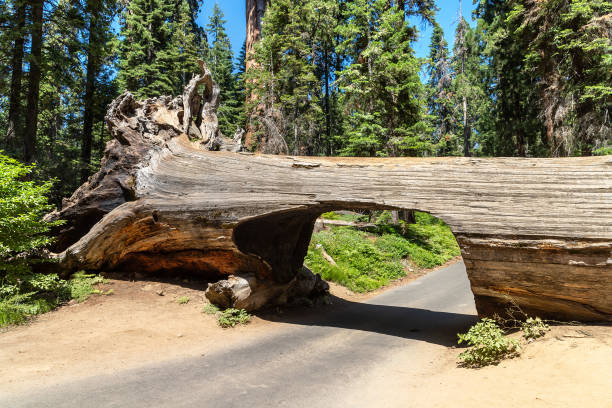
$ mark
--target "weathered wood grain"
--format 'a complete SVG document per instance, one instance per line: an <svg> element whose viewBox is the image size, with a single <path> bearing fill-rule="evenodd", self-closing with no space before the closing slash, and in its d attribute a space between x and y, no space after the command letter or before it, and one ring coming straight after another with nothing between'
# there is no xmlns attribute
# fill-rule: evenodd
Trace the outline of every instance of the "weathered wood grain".
<svg viewBox="0 0 612 408"><path fill-rule="evenodd" d="M301 268L316 218L325 211L345 209L419 209L442 219L451 227L461 247L479 312L485 315L501 311L512 301L532 313L553 318L610 321L612 317L612 157L550 159L402 158L325 158L257 155L206 151L200 141L191 141L184 132L181 114L168 98L138 102L125 97L111 107L109 127L114 139L109 145L101 170L79 189L56 216L69 220L56 245L63 267L99 270L122 268L147 272L180 270L217 278L233 274L254 274L258 280L280 284L290 282Z"/></svg>

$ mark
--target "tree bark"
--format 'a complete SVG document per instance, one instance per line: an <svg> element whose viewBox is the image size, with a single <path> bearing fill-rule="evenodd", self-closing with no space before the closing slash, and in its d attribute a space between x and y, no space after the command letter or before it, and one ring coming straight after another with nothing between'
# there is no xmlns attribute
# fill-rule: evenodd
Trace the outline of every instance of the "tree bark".
<svg viewBox="0 0 612 408"><path fill-rule="evenodd" d="M25 115L24 148L24 160L29 163L36 159L36 138L38 119L38 107L40 88L42 47L43 33L42 29L44 0L29 0L31 12L32 25L31 34L31 51L29 61L28 89L27 104Z"/></svg>
<svg viewBox="0 0 612 408"><path fill-rule="evenodd" d="M19 126L21 114L21 104L22 82L23 66L25 27L26 6L24 0L16 0L15 3L16 10L15 15L15 23L13 35L15 39L12 53L11 64L11 84L9 98L9 105L8 122L6 138L7 146L9 150L13 150L16 146L18 140L21 140L21 132Z"/></svg>
<svg viewBox="0 0 612 408"><path fill-rule="evenodd" d="M245 72L246 73L257 64L253 55L256 42L261 38L262 20L269 0L246 0L246 49ZM245 147L250 150L258 143L255 139L255 129L249 120L247 127L245 137ZM246 103L247 105L253 101L253 96L247 89L246 96Z"/></svg>
<svg viewBox="0 0 612 408"><path fill-rule="evenodd" d="M85 182L90 174L91 151L92 151L96 82L100 67L100 59L101 39L99 34L101 34L99 25L100 19L99 15L102 10L101 0L88 0L86 9L89 15L89 35L87 49L87 66L84 102L83 127L81 147L81 172L80 177L81 183Z"/></svg>
<svg viewBox="0 0 612 408"><path fill-rule="evenodd" d="M467 109L467 100L465 96L463 96L463 128L464 150L464 157L471 157L470 147L471 149L471 128L468 124Z"/></svg>

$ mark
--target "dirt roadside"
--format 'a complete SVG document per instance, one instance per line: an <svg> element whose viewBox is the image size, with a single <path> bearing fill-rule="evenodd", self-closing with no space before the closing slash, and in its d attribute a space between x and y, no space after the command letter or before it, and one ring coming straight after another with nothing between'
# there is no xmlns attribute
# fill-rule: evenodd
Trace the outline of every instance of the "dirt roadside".
<svg viewBox="0 0 612 408"><path fill-rule="evenodd" d="M346 394L351 396L346 403L353 408L370 407L403 407L451 408L466 407L475 408L508 407L603 408L612 407L612 327L588 325L572 326L552 326L550 332L544 337L524 346L520 357L502 361L499 365L475 369L456 367L457 356L461 349L423 343L423 356L439 355L437 360L414 361L414 356L402 351L391 355L364 378L351 386Z"/></svg>
<svg viewBox="0 0 612 408"><path fill-rule="evenodd" d="M106 374L145 365L149 362L211 353L216 350L270 335L290 324L257 317L247 326L225 329L219 328L215 316L201 313L205 301L201 284L190 282L166 282L111 280L103 289L113 289L113 296L93 296L84 303L68 305L38 318L26 325L14 327L0 334L0 391L12 392L98 374ZM473 407L506 406L603 407L612 406L612 326L556 326L545 338L528 345L520 357L503 362L497 366L474 370L456 367L456 357L460 350L426 343L421 347L436 347L437 361L410 362L400 351L394 353L364 380L368 383L355 386L356 406L448 407L467 406ZM340 300L362 301L382 292L355 294L340 286L331 284L331 293ZM298 314L321 313L337 306L333 304L292 312ZM425 273L421 272L391 285L386 289L398 286ZM180 297L190 297L187 304L177 303ZM376 394L369 394L367 390L376 390Z"/></svg>

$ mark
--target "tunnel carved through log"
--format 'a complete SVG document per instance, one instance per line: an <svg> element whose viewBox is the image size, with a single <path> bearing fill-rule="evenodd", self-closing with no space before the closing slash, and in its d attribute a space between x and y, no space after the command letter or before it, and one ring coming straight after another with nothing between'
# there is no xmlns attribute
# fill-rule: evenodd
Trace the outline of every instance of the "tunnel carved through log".
<svg viewBox="0 0 612 408"><path fill-rule="evenodd" d="M450 226L460 246L479 314L487 315L504 310L512 301L529 313L545 317L590 321L612 320L612 157L545 159L496 158L326 158L259 155L207 151L210 144L186 134L181 99L159 98L136 102L129 94L123 95L112 105L106 118L113 140L108 144L101 170L66 200L62 209L47 218L67 220L54 249L63 268L97 270L130 269L141 273L180 270L213 279L248 274L259 282L281 285L291 281L300 270L317 215L332 209L418 209L442 219ZM214 138L216 130L206 129Z"/></svg>

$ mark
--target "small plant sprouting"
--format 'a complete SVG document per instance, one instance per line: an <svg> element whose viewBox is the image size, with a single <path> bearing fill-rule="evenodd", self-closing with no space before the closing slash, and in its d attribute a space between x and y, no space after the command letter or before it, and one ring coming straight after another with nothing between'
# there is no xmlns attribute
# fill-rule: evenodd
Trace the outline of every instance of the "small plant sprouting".
<svg viewBox="0 0 612 408"><path fill-rule="evenodd" d="M219 312L220 310L217 306L211 303L207 303L203 308L202 312L206 314L210 314L213 315Z"/></svg>
<svg viewBox="0 0 612 408"><path fill-rule="evenodd" d="M181 305L189 303L190 299L188 296L183 296L179 298L178 297L177 303Z"/></svg>
<svg viewBox="0 0 612 408"><path fill-rule="evenodd" d="M226 328L233 327L239 324L245 324L249 322L252 316L244 309L238 309L230 308L223 311L218 318L218 322L220 326Z"/></svg>
<svg viewBox="0 0 612 408"><path fill-rule="evenodd" d="M532 341L536 339L545 335L547 331L550 331L550 326L543 321L540 317L534 317L536 318L528 317L522 324L523 337L528 341Z"/></svg>

